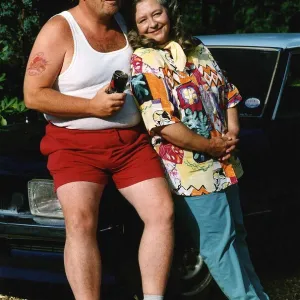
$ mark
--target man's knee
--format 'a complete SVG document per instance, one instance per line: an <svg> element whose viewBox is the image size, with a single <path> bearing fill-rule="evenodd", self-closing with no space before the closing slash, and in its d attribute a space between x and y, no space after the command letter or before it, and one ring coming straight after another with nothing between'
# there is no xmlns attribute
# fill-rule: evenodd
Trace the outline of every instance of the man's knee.
<svg viewBox="0 0 300 300"><path fill-rule="evenodd" d="M150 225L169 226L173 226L174 218L174 208L173 201L168 200L163 203L155 205L155 208L150 210L145 219L144 218L145 225Z"/></svg>
<svg viewBox="0 0 300 300"><path fill-rule="evenodd" d="M74 236L89 237L93 235L95 235L97 227L97 223L95 219L93 218L93 214L90 214L86 212L79 212L77 213L67 217L66 220L66 232L68 237Z"/></svg>
<svg viewBox="0 0 300 300"><path fill-rule="evenodd" d="M165 224L170 224L172 225L174 221L174 205L172 200L170 201L169 201L164 205L163 206L159 214L159 217L162 218L163 222L167 223Z"/></svg>

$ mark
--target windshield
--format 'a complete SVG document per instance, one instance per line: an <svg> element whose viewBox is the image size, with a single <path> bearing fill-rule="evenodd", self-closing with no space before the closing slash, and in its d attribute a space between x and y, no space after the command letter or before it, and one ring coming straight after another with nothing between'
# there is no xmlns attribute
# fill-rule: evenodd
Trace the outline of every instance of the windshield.
<svg viewBox="0 0 300 300"><path fill-rule="evenodd" d="M248 116L260 116L263 112L264 106L267 100L269 94L269 90L275 69L278 55L278 51L273 49L237 48L216 48L212 47L210 50L213 56L222 70L224 70L228 80L238 88L243 98L243 101L239 107L241 115Z"/></svg>

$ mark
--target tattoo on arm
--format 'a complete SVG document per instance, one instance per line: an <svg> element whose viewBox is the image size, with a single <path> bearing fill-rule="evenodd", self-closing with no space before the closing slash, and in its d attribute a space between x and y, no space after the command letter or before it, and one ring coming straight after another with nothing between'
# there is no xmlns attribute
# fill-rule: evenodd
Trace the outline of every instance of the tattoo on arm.
<svg viewBox="0 0 300 300"><path fill-rule="evenodd" d="M30 76L34 76L39 75L45 71L47 66L48 62L45 58L43 52L40 52L36 54L30 63L28 69L28 73Z"/></svg>

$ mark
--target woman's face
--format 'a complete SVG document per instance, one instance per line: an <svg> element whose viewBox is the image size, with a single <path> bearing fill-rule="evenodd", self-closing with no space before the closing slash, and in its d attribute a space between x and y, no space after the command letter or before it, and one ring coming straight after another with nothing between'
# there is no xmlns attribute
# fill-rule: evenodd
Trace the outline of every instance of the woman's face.
<svg viewBox="0 0 300 300"><path fill-rule="evenodd" d="M169 40L170 22L166 9L156 0L143 0L136 5L136 13L135 18L137 27L139 34L144 36L147 38L155 40L159 44L164 44Z"/></svg>

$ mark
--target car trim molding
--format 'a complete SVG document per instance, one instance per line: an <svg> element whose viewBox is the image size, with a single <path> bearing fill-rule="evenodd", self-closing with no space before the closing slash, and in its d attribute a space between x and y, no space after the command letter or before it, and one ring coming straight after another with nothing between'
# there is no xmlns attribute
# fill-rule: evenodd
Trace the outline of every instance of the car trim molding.
<svg viewBox="0 0 300 300"><path fill-rule="evenodd" d="M274 109L273 114L271 119L274 120L276 118L279 107L281 100L281 99L285 85L287 79L288 73L289 68L292 55L298 54L299 56L300 52L299 50L295 51L290 52L288 57L285 71L284 76L281 87L280 88Z"/></svg>

